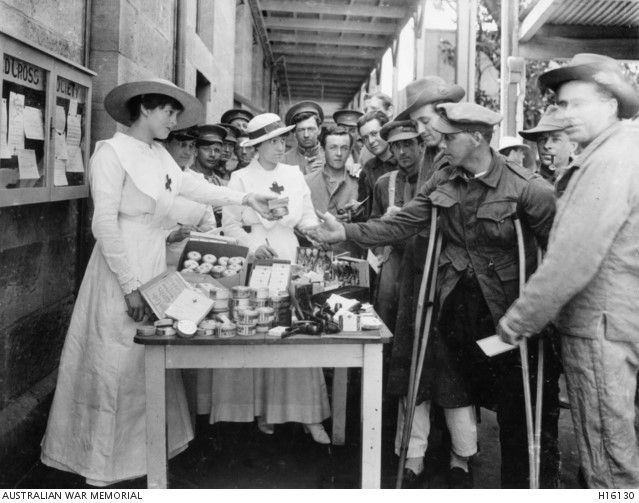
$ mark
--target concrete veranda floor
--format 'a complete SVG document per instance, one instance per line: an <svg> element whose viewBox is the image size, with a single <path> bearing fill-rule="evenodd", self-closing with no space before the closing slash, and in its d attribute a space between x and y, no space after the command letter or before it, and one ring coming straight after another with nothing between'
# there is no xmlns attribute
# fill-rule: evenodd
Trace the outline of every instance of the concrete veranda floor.
<svg viewBox="0 0 639 503"><path fill-rule="evenodd" d="M282 489L335 489L358 488L360 473L359 408L358 375L352 371L349 389L346 444L342 446L324 446L314 443L298 424L290 423L277 426L273 436L261 434L254 423L222 423L208 425L205 417L198 417L196 437L187 450L169 462L169 484L173 488L227 489L231 488ZM472 460L475 488L499 489L499 471L500 461L497 426L494 413L482 409L479 431L480 452ZM88 488L81 477L49 468L38 461L38 452L33 450L31 467L13 487L27 489ZM448 448L440 429L434 426L431 433L422 488L447 488ZM578 462L570 411L562 408L560 418L560 444L562 461L560 483L561 488L578 488L577 475ZM382 488L394 488L397 462L393 449L396 418L396 400L388 399L384 401L382 443ZM146 478L142 478L117 485L117 488L146 488ZM328 430L331 420L324 423Z"/></svg>

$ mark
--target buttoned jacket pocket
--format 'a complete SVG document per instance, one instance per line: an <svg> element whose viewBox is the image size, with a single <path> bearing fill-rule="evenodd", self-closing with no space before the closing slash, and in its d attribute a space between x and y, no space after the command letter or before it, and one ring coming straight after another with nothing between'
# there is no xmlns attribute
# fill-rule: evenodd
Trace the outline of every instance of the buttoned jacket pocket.
<svg viewBox="0 0 639 503"><path fill-rule="evenodd" d="M485 202L478 207L476 215L477 219L477 234L484 243L490 247L511 248L513 243L516 243L516 235L513 220L514 215L516 214L517 206L516 202L511 200L498 200L494 201Z"/></svg>

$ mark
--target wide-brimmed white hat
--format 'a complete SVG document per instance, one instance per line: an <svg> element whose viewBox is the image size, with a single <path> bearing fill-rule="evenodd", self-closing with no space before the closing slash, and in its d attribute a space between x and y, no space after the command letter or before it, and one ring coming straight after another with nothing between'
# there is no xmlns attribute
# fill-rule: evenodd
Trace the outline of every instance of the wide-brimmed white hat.
<svg viewBox="0 0 639 503"><path fill-rule="evenodd" d="M204 109L202 105L195 97L168 80L157 78L152 78L145 80L121 84L110 91L105 98L104 105L106 110L112 118L123 125L130 126L132 122L127 104L134 97L147 94L159 94L168 96L179 102L183 108L182 112L178 115L177 122L175 129L184 129L196 125L204 120Z"/></svg>
<svg viewBox="0 0 639 503"><path fill-rule="evenodd" d="M517 138L513 136L505 136L500 139L498 151L502 154L504 150L515 148L519 148L523 150L529 150L529 146L525 144Z"/></svg>
<svg viewBox="0 0 639 503"><path fill-rule="evenodd" d="M285 126L281 119L277 114L269 113L264 113L257 116L250 120L247 126L246 133L249 139L241 146L254 146L267 140L284 134L295 128L295 125L289 126Z"/></svg>

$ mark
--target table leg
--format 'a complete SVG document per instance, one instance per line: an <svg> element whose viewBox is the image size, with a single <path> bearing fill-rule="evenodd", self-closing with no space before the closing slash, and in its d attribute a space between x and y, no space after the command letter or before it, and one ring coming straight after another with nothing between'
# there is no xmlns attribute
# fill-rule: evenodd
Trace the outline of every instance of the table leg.
<svg viewBox="0 0 639 503"><path fill-rule="evenodd" d="M380 489L381 469L381 439L382 417L382 344L365 344L364 349L364 357L361 382L362 406L362 488Z"/></svg>
<svg viewBox="0 0 639 503"><path fill-rule="evenodd" d="M146 411L147 409L146 427L147 477L147 488L167 488L167 448L166 425L166 398L165 365L165 346L146 345L145 351Z"/></svg>
<svg viewBox="0 0 639 503"><path fill-rule="evenodd" d="M346 413L347 392L348 374L348 368L344 367L334 368L333 380L332 421L332 443L335 445L344 445L345 441Z"/></svg>

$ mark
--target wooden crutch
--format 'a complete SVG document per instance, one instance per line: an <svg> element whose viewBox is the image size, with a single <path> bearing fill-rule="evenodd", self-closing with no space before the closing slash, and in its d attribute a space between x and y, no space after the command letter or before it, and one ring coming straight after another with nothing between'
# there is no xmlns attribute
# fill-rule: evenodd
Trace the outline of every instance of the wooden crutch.
<svg viewBox="0 0 639 503"><path fill-rule="evenodd" d="M437 231L437 208L432 205L431 225L422 281L420 288L414 326L414 336L406 407L402 431L396 488L401 489L409 441L411 432L420 380L432 319L434 304L436 285L438 259L441 251L441 236ZM422 318L427 291L428 289L428 298L424 326L422 332Z"/></svg>
<svg viewBox="0 0 639 503"><path fill-rule="evenodd" d="M540 489L540 466L541 444L542 411L543 393L544 371L544 342L543 337L538 337L538 344L537 378L536 395L536 400L534 432L535 466L536 484L536 488ZM537 267L541 266L542 258L542 251L539 246L537 249Z"/></svg>
<svg viewBox="0 0 639 503"><path fill-rule="evenodd" d="M519 345L522 368L522 374L525 405L528 446L529 474L530 489L538 489L538 484L537 453L540 449L536 444L536 437L533 431L533 424L532 403L529 376L528 351L527 340L524 336L520 341ZM523 234L521 224L517 215L513 217L517 238L519 261L519 294L522 295L526 278L525 273L525 252ZM537 415L540 417L541 404L537 404ZM539 396L539 385L537 389ZM541 420L538 420L540 427Z"/></svg>

